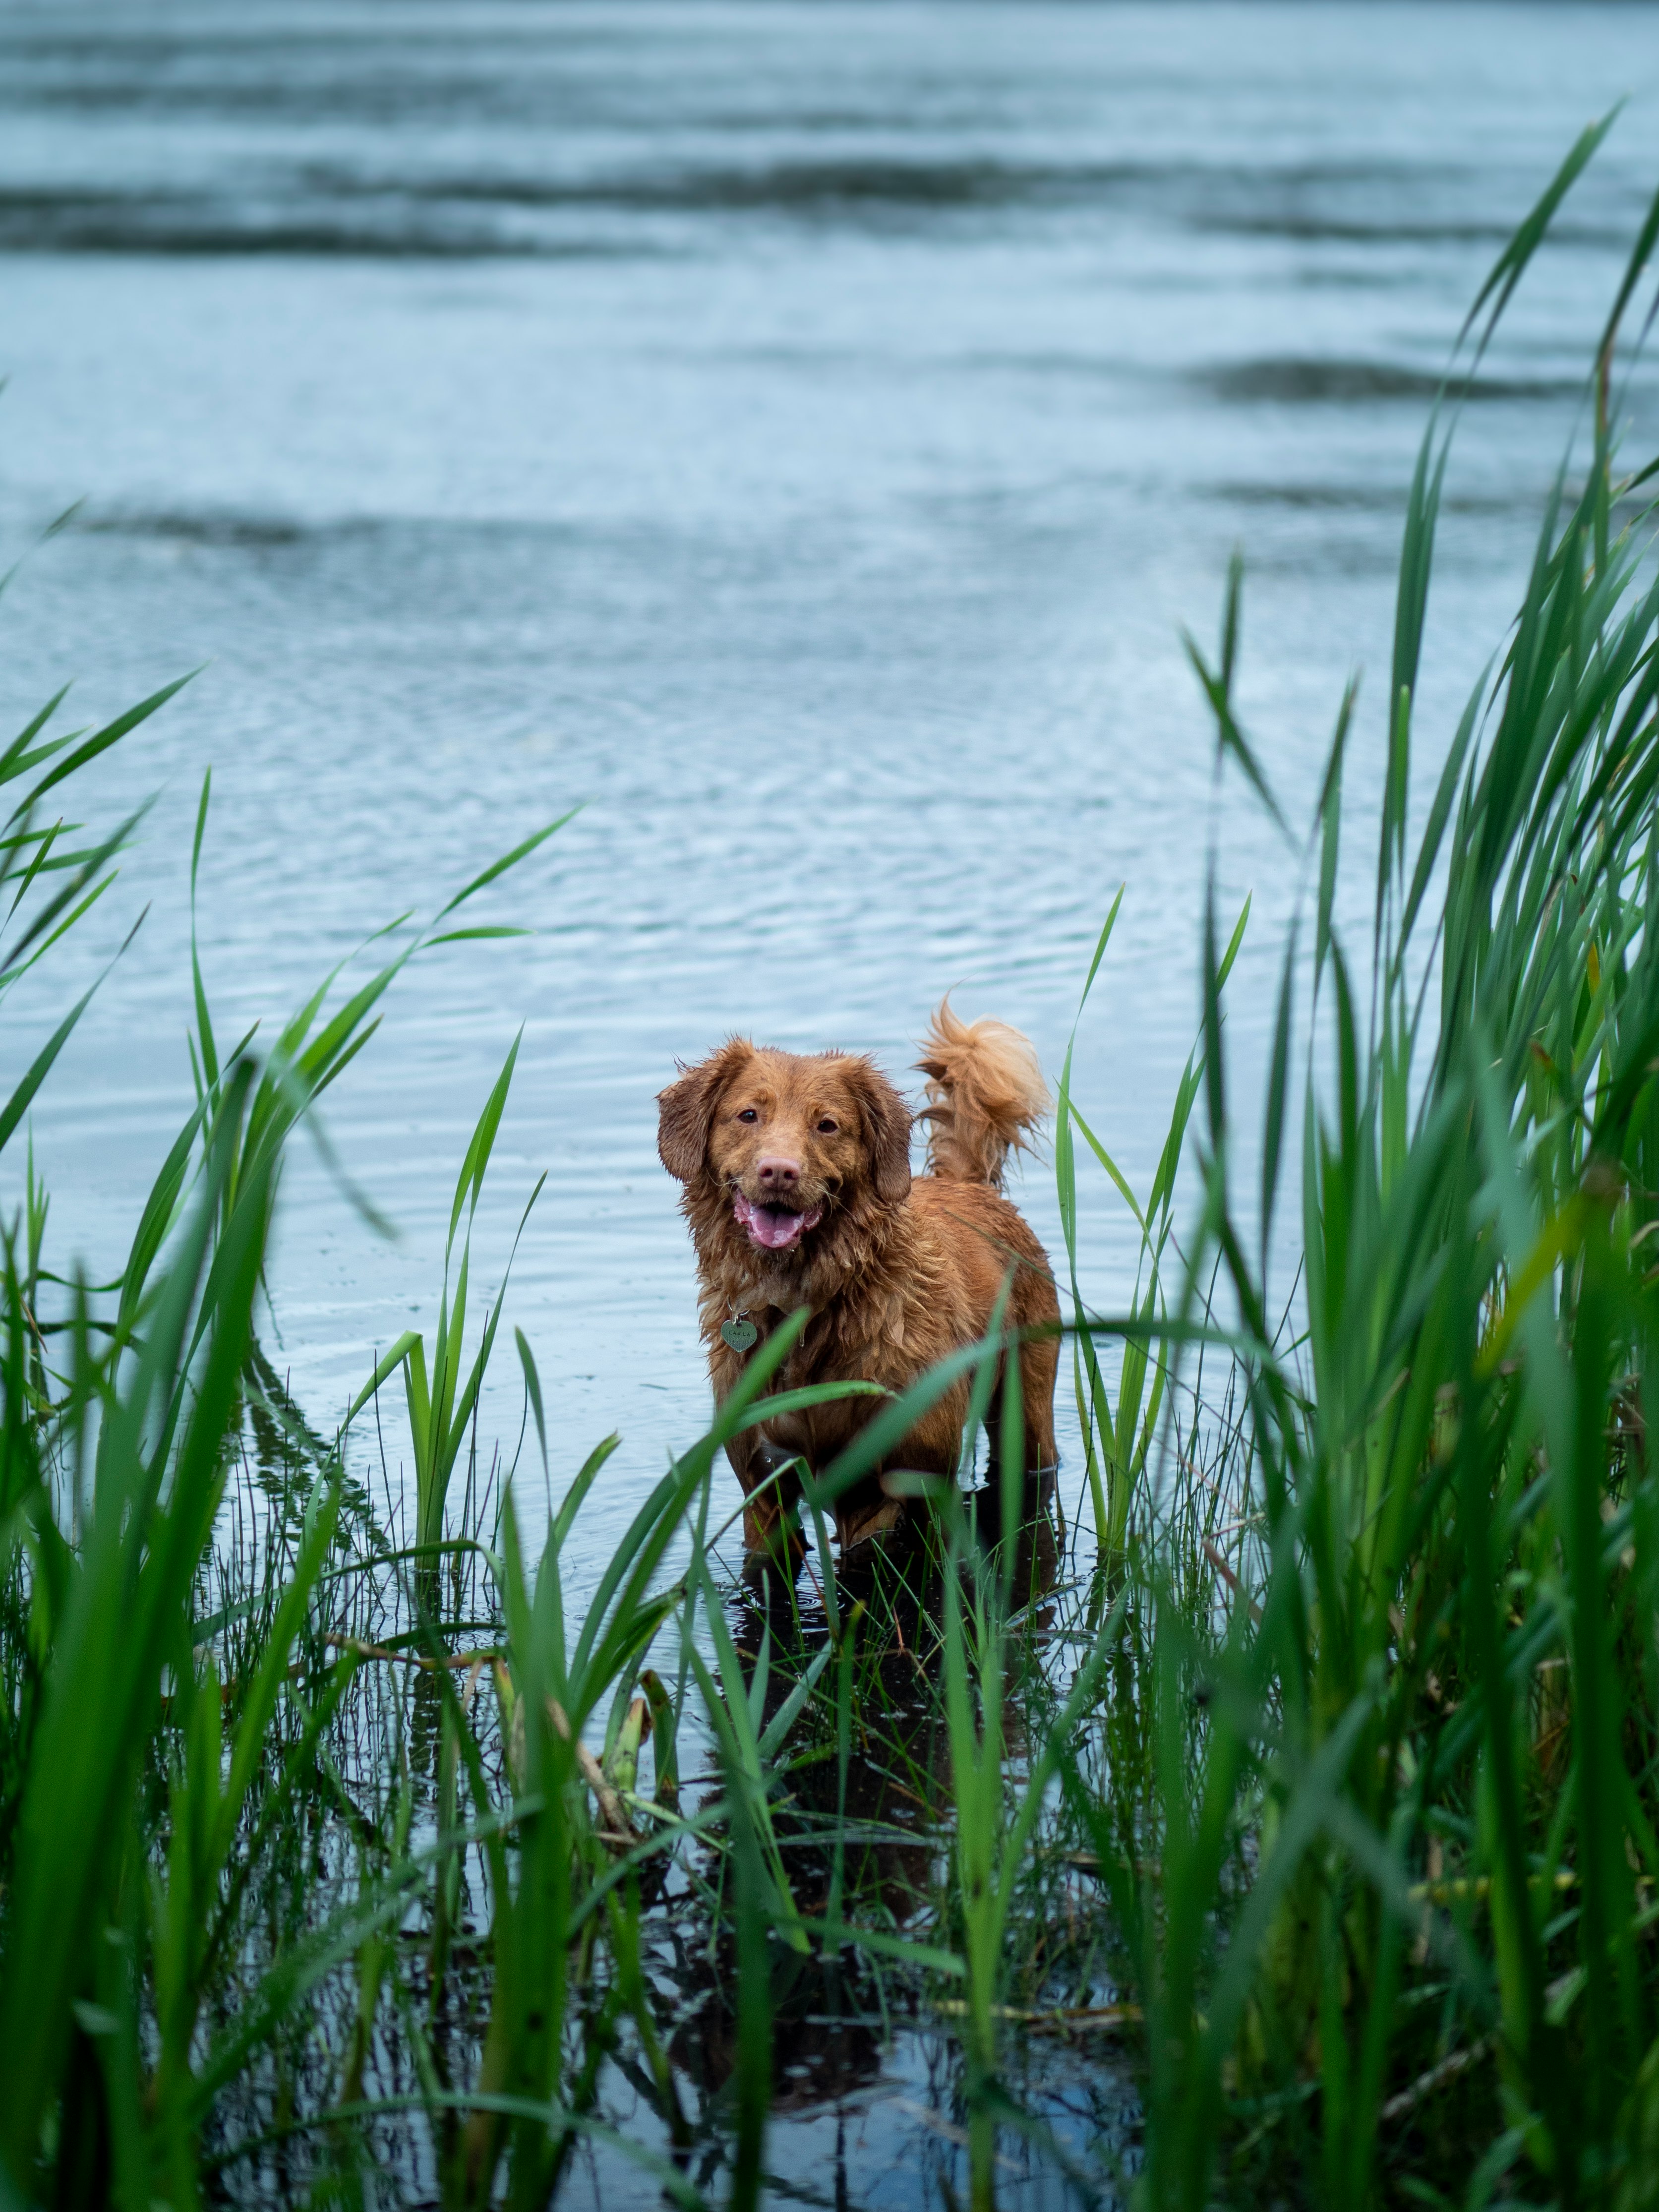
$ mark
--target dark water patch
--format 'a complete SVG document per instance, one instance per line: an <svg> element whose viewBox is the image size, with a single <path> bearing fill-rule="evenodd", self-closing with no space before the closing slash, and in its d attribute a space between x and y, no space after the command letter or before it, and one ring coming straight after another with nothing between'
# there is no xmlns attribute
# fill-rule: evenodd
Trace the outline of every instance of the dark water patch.
<svg viewBox="0 0 1659 2212"><path fill-rule="evenodd" d="M1210 366L1189 372L1190 380L1224 401L1353 404L1376 401L1406 401L1422 405L1442 393L1449 399L1528 401L1556 400L1579 397L1584 388L1583 378L1517 379L1486 375L1443 380L1440 375L1397 364L1366 361L1276 356L1238 363Z"/></svg>
<svg viewBox="0 0 1659 2212"><path fill-rule="evenodd" d="M488 223L471 210L447 216L430 208L416 212L401 201L374 210L336 210L326 206L282 209L268 201L227 200L216 195L0 190L0 252L220 255L336 256L459 259L511 258L580 258L657 256L665 250L659 243L635 238L535 234Z"/></svg>
<svg viewBox="0 0 1659 2212"><path fill-rule="evenodd" d="M1266 508L1404 515L1408 503L1405 486L1223 481L1205 488L1206 495L1229 504ZM1529 488L1505 495L1447 493L1440 501L1443 514L1477 516L1500 516L1536 514L1544 494L1538 489Z"/></svg>
<svg viewBox="0 0 1659 2212"><path fill-rule="evenodd" d="M380 526L368 520L312 526L286 517L227 514L136 510L82 513L70 526L75 530L93 534L156 540L223 550L264 550L294 546L310 542L373 535Z"/></svg>
<svg viewBox="0 0 1659 2212"><path fill-rule="evenodd" d="M637 173L573 176L459 174L375 179L321 167L305 172L307 185L335 193L394 192L407 198L542 207L599 206L653 212L837 215L867 208L923 210L1100 207L1152 214L1202 232L1304 238L1367 245L1503 243L1511 228L1504 207L1418 217L1402 203L1419 200L1426 181L1388 162L1286 167L1221 165L1185 161L1030 160L978 151L947 155L897 150L890 144L751 163L688 164ZM1559 246L1623 250L1628 232L1610 224L1561 224L1551 235ZM1433 178L1438 195L1455 197L1468 185L1460 173ZM1354 216L1316 202L1362 198L1373 211ZM1303 198L1316 203L1310 209L1284 204ZM1488 179L1481 198L1496 198Z"/></svg>
<svg viewBox="0 0 1659 2212"><path fill-rule="evenodd" d="M684 163L641 171L565 176L492 173L383 176L325 164L309 166L300 173L307 187L333 193L396 192L411 198L480 199L530 205L603 204L659 210L810 209L870 202L926 208L999 206L1121 198L1135 204L1159 204L1202 221L1205 204L1324 188L1396 194L1405 179L1395 165L1370 163L1279 168L1177 161L1033 159L975 149L947 155L899 151L897 134L877 132L868 117L847 128L866 142L835 153L738 163ZM793 113L755 119L773 130L797 125ZM1494 225L1494 235L1507 237L1507 226Z"/></svg>
<svg viewBox="0 0 1659 2212"><path fill-rule="evenodd" d="M1300 241L1386 246L1503 246L1511 234L1512 224L1486 220L1413 221L1384 217L1370 220L1270 213L1243 213L1208 209L1188 216L1193 228L1218 234L1275 237ZM1553 228L1547 242L1558 248L1626 252L1629 246L1629 230L1610 225L1563 225Z"/></svg>
<svg viewBox="0 0 1659 2212"><path fill-rule="evenodd" d="M1104 173L975 159L940 161L852 158L567 177L517 173L384 176L313 164L192 190L20 185L0 190L0 251L556 258L662 252L661 240L592 229L586 218L609 211L623 217L755 216L811 222L858 221L1060 204L1099 190Z"/></svg>
<svg viewBox="0 0 1659 2212"><path fill-rule="evenodd" d="M1229 504L1274 508L1282 507L1317 511L1348 511L1377 514L1398 514L1405 512L1406 494L1400 487L1224 481L1205 488L1207 496Z"/></svg>
<svg viewBox="0 0 1659 2212"><path fill-rule="evenodd" d="M1291 539L1277 544L1267 539L1250 549L1247 573L1259 582L1267 579L1289 580L1296 588L1305 589L1317 579L1335 577L1380 584L1397 575L1397 556L1372 542L1358 526L1346 537L1333 527L1321 541Z"/></svg>
<svg viewBox="0 0 1659 2212"><path fill-rule="evenodd" d="M755 165L692 168L652 176L602 179L568 185L518 185L518 193L534 193L536 204L586 204L661 211L832 213L862 206L933 209L996 207L1087 196L1121 173L1082 166L1022 164L986 158L933 159L849 155L823 160L800 159ZM462 183L435 187L443 195L505 197L496 185Z"/></svg>
<svg viewBox="0 0 1659 2212"><path fill-rule="evenodd" d="M502 562L528 575L526 590L532 604L550 562L579 567L588 586L633 574L647 557L695 570L706 589L715 574L715 555L706 535L618 520L605 526L550 517L410 512L312 518L274 509L135 504L82 507L63 526L71 532L103 538L167 544L232 552L301 550L343 557L337 572L350 565L362 578L384 580L389 592L405 592L415 568L429 568L442 577L443 592L477 564ZM776 547L727 579L733 589L746 589L757 575L776 567ZM490 593L499 605L500 578L495 577Z"/></svg>
<svg viewBox="0 0 1659 2212"><path fill-rule="evenodd" d="M322 164L307 164L296 177L298 189L322 199L394 201L413 206L446 204L536 210L611 209L634 213L838 215L865 209L970 210L1081 201L1143 176L1145 172L1119 165L1029 163L972 155L945 159L850 153L836 156L726 165L690 164L618 173L560 175L496 172L380 175Z"/></svg>

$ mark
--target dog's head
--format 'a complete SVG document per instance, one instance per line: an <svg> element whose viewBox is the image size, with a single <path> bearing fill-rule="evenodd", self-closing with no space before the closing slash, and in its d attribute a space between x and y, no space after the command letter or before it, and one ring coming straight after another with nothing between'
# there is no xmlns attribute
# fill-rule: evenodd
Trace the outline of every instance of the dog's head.
<svg viewBox="0 0 1659 2212"><path fill-rule="evenodd" d="M908 1193L910 1114L890 1081L866 1058L836 1052L802 1057L734 1039L659 1094L659 1151L664 1164L681 1182L722 1198L738 1231L754 1249L779 1256L805 1250L822 1224L845 1211L897 1204Z"/></svg>

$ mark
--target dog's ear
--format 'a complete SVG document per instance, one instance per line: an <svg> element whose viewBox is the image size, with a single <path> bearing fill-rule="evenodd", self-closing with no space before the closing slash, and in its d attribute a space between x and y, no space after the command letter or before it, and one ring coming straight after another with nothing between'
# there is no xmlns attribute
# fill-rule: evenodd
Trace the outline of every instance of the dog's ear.
<svg viewBox="0 0 1659 2212"><path fill-rule="evenodd" d="M665 1168L679 1181L689 1183L703 1170L715 1109L728 1079L753 1048L744 1040L733 1039L702 1062L687 1071L659 1095L659 1153Z"/></svg>
<svg viewBox="0 0 1659 2212"><path fill-rule="evenodd" d="M864 1121L871 1154L874 1187L878 1199L894 1205L908 1197L911 1183L909 1150L912 1115L890 1081L868 1060L855 1060L849 1070Z"/></svg>

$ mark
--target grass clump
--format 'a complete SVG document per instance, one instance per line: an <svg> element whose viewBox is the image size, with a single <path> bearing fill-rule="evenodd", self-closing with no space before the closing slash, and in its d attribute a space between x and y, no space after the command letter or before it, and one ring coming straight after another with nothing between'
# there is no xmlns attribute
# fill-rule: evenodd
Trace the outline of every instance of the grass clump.
<svg viewBox="0 0 1659 2212"><path fill-rule="evenodd" d="M1018 1388L995 1480L971 1487L1005 1332L962 1349L806 1482L804 1585L737 1589L720 1569L722 1445L757 1414L793 1332L757 1352L739 1392L648 1492L592 1590L569 1588L565 1549L617 1440L591 1454L532 1540L512 1486L480 1482L468 1432L504 1309L498 1291L468 1361L469 1238L517 1054L493 1088L458 1178L436 1330L394 1344L334 1437L311 1430L258 1349L256 1305L286 1142L361 1047L401 966L458 933L452 914L551 835L508 854L355 988L331 977L268 1048L221 1049L195 963L197 1105L161 1167L118 1281L96 1290L44 1267L46 1200L33 1175L0 1250L0 2189L21 2203L412 2203L540 2207L576 2186L743 2207L801 2193L777 2172L788 2116L868 2087L906 2037L927 2069L925 2129L908 2149L916 2202L1132 2202L1157 2212L1237 2203L1648 2206L1659 2173L1659 1480L1649 1461L1659 1335L1659 597L1637 471L1618 472L1619 336L1659 229L1656 202L1596 350L1577 473L1559 478L1516 617L1415 807L1414 712L1435 528L1460 388L1599 132L1588 133L1492 274L1424 441L1405 528L1367 972L1334 926L1354 695L1344 698L1310 832L1295 840L1235 707L1241 581L1231 579L1218 659L1193 650L1220 747L1305 860L1310 917L1285 947L1258 1152L1244 1192L1222 998L1242 935L1205 914L1202 1023L1150 1194L1138 1200L1062 1077L1056 1151L1091 1553L1018 1479ZM16 921L2 988L93 906L130 824L82 847L40 805L161 701L53 750L40 717L0 759L24 793L0 841ZM963 1373L973 1380L959 1481L919 1484L917 1534L856 1577L830 1558L827 1510ZM1121 1314L1095 1313L1079 1291L1078 1170L1092 1156L1134 1211L1141 1273ZM415 1449L413 1517L374 1502L350 1422L401 1371ZM0 1111L0 1145L14 1139L78 1006ZM550 1460L537 1362L520 1335L528 1426Z"/></svg>

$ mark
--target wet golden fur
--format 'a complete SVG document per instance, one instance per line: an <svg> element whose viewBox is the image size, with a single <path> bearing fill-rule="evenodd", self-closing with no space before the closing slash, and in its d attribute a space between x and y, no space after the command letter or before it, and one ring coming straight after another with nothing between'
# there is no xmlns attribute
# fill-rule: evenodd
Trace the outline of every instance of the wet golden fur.
<svg viewBox="0 0 1659 2212"><path fill-rule="evenodd" d="M866 1379L900 1393L949 1352L984 1334L1011 1263L1010 1323L1026 1328L1059 1319L1047 1255L999 1186L1009 1148L1024 1144L1049 1103L1035 1056L1026 1039L1000 1023L960 1024L945 1003L935 1017L920 1066L928 1079L929 1173L913 1178L908 1158L912 1115L892 1085L868 1058L838 1052L799 1056L732 1039L660 1094L659 1147L665 1165L684 1185L682 1203L697 1254L701 1326L717 1401L737 1384L744 1360L720 1334L727 1319L745 1314L764 1337L803 1304L811 1317L772 1387L779 1391L829 1381ZM823 1468L869 1417L874 1401L857 1399L781 1417L738 1437L727 1449L746 1496L787 1455ZM955 1470L969 1390L964 1379L946 1394L890 1455L885 1466L948 1474ZM1059 1346L1053 1336L1024 1345L1019 1353L1027 1470L1054 1464L1053 1395ZM837 1504L838 1532L843 1548L896 1524L902 1508L882 1489L882 1469ZM752 1551L769 1549L787 1504L775 1485L745 1510L745 1540ZM788 1249L764 1249L733 1210L746 1206L767 1224L760 1233L793 1235ZM772 1206L778 1176L793 1169L785 1206ZM793 1213L815 1224L798 1233Z"/></svg>

